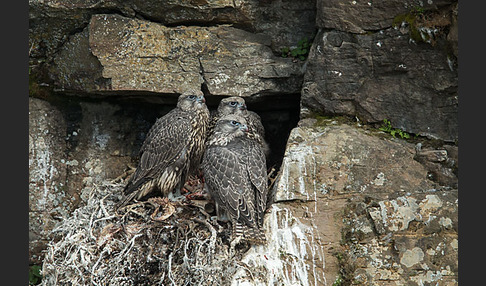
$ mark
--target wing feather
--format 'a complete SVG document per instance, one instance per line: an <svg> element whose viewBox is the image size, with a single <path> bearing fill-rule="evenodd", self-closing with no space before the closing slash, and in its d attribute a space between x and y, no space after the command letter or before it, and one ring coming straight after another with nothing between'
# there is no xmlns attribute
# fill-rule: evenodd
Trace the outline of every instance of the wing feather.
<svg viewBox="0 0 486 286"><path fill-rule="evenodd" d="M205 181L212 196L219 205L225 209L228 215L236 220L244 222L250 226L254 226L256 222L254 215L253 195L251 192L251 186L249 182L245 165L242 162L240 154L231 149L217 146L212 146L207 149L203 159L203 170L205 177Z"/></svg>
<svg viewBox="0 0 486 286"><path fill-rule="evenodd" d="M261 118L256 112L252 111L248 111L246 116L245 118L247 121L251 129L252 129L264 139L265 137L265 129L262 123Z"/></svg>
<svg viewBox="0 0 486 286"><path fill-rule="evenodd" d="M130 186L136 186L141 184L138 182L154 179L163 172L166 168L180 159L187 157L188 145L190 141L191 131L190 117L184 113L171 111L164 116L158 119L150 130L140 150L140 160L136 171L127 186L125 193L126 195L137 189Z"/></svg>
<svg viewBox="0 0 486 286"><path fill-rule="evenodd" d="M246 160L245 164L247 168L248 175L252 185L252 189L254 190L254 200L255 208L258 224L261 226L263 223L263 219L264 213L266 209L268 192L268 187L266 165L266 160L264 152L262 146L256 142L246 139L245 142L246 148L243 149L246 151L244 157Z"/></svg>

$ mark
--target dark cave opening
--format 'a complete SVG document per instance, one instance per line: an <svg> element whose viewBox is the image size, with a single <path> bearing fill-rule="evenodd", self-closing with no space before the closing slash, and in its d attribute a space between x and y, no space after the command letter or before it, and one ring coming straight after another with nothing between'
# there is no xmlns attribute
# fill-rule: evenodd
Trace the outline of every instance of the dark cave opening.
<svg viewBox="0 0 486 286"><path fill-rule="evenodd" d="M278 171L282 162L288 137L292 129L297 126L299 120L300 108L300 94L286 94L284 95L269 95L245 98L248 109L255 112L260 116L265 129L265 139L270 148L270 153L267 162L267 168L274 168ZM220 96L208 96L208 109L216 109L220 101L224 97Z"/></svg>
<svg viewBox="0 0 486 286"><path fill-rule="evenodd" d="M73 95L57 94L45 99L62 112L66 124L66 131L67 153L74 157L76 152L80 152L79 148L86 148L86 142L82 147L77 147L83 140L82 132L88 132L89 125L100 125L98 132L111 134L111 138L117 141L113 146L118 150L117 156L129 156L135 166L138 160L138 153L148 131L157 119L174 108L177 100L177 95L129 94L125 96L117 96L113 95L83 97ZM299 120L300 100L300 94L275 94L250 97L245 98L248 109L254 111L260 115L265 129L265 139L269 145L271 151L267 160L267 169L274 168L277 172L281 165L287 141L291 130L296 127ZM207 105L210 110L216 109L223 96L206 95ZM93 136L89 134L83 135L88 138ZM71 136L74 132L81 136ZM114 150L105 150L110 153Z"/></svg>

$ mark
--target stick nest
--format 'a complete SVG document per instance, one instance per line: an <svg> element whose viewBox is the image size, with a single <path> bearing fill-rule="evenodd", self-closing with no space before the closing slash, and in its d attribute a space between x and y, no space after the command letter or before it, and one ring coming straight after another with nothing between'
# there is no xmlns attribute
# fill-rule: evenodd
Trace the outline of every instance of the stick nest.
<svg viewBox="0 0 486 286"><path fill-rule="evenodd" d="M204 201L189 201L185 200L173 202L163 198L152 197L147 201L134 204L119 212L115 212L116 204L120 199L124 184L109 182L93 188L86 205L77 209L57 227L53 230L55 238L49 243L43 264L42 273L43 277L41 285L226 285L231 283L231 277L240 268L248 269L240 259L249 246L239 245L234 249L230 249L229 234L229 226L213 220L204 209Z"/></svg>

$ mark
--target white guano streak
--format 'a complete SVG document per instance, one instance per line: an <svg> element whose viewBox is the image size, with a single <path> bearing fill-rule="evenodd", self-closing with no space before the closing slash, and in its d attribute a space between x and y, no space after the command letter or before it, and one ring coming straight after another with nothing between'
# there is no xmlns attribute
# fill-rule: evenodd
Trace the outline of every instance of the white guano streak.
<svg viewBox="0 0 486 286"><path fill-rule="evenodd" d="M291 200L296 199L294 192L288 190L294 190L303 196L308 200L310 199L310 195L306 188L306 186L304 178L308 176L314 177L316 171L315 168L315 159L313 153L312 147L303 145L289 147L282 163L283 170L276 186L280 190L286 190L286 200ZM313 174L310 174L307 168L308 163L313 165ZM297 178L297 186L290 181L290 178ZM315 182L313 179L314 200L316 199L315 186ZM296 170L297 174L291 174L292 170ZM292 168L295 164L296 168Z"/></svg>
<svg viewBox="0 0 486 286"><path fill-rule="evenodd" d="M271 206L271 210L265 219L264 227L267 232L268 243L264 245L254 245L245 255L241 261L249 267L240 268L235 275L232 282L232 286L252 285L256 286L271 285L299 285L304 286L317 285L321 278L317 270L317 264L321 259L322 263L322 269L324 269L324 256L321 248L316 242L313 228L302 223L295 217L289 209L280 207L275 204ZM314 279L314 283L310 283L309 270L312 269ZM322 273L322 279L325 281L324 273Z"/></svg>

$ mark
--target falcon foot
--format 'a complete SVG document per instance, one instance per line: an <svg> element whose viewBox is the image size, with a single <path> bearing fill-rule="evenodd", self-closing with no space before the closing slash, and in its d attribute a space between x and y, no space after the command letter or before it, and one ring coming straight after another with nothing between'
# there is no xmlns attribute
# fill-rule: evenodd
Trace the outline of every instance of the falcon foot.
<svg viewBox="0 0 486 286"><path fill-rule="evenodd" d="M190 193L185 196L187 200L206 200L208 199L207 196L204 191L200 191L195 193Z"/></svg>
<svg viewBox="0 0 486 286"><path fill-rule="evenodd" d="M197 178L192 177L187 180L182 189L181 192L185 194L188 193L192 193L201 192L204 186L203 180L201 178L195 177Z"/></svg>
<svg viewBox="0 0 486 286"><path fill-rule="evenodd" d="M235 249L236 245L237 245L241 242L242 238L243 237L239 236L235 238L230 242L230 247L229 251L230 253L230 257L234 256L235 254Z"/></svg>

